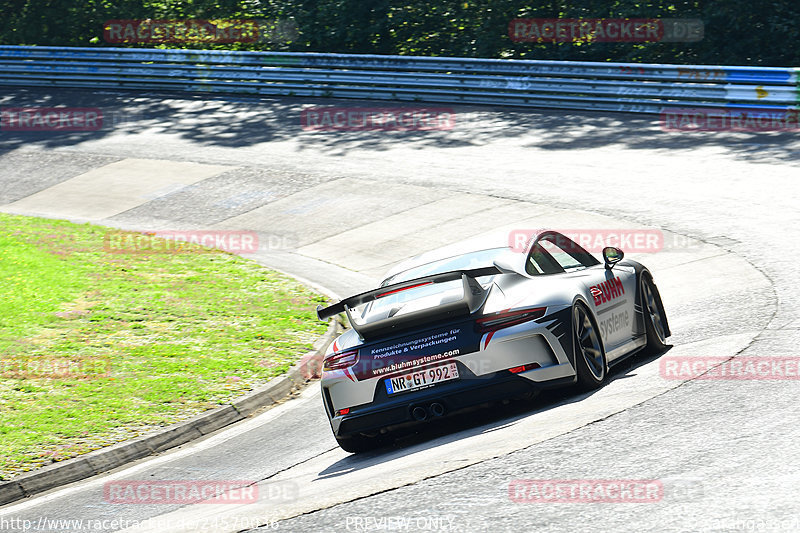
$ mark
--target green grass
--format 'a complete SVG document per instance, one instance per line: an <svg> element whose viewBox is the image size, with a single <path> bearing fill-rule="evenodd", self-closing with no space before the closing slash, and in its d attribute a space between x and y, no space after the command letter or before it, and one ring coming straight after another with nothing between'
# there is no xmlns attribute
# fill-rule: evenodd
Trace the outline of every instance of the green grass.
<svg viewBox="0 0 800 533"><path fill-rule="evenodd" d="M27 470L131 438L223 404L286 371L327 327L316 320L313 309L325 299L294 281L240 257L187 244L177 253L110 253L104 250L104 238L110 230L99 226L0 214L0 479L8 479Z"/></svg>

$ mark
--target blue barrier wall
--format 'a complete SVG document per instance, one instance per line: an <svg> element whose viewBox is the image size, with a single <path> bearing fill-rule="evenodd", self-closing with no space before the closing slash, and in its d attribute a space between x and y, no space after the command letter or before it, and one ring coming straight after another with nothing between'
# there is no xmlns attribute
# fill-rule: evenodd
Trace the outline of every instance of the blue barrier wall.
<svg viewBox="0 0 800 533"><path fill-rule="evenodd" d="M800 101L799 68L603 63L579 62L271 52L214 51L117 48L81 48L14 46L0 46L0 85L34 87L72 87L230 93L272 96L303 96L413 101L429 103L476 104L647 113L658 113L667 108L736 107L796 110Z"/></svg>

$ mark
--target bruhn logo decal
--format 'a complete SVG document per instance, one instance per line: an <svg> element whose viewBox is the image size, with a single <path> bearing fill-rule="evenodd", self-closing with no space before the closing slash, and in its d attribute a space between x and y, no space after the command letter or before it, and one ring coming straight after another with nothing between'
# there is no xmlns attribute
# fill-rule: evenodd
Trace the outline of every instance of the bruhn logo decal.
<svg viewBox="0 0 800 533"><path fill-rule="evenodd" d="M595 305L598 306L604 303L612 301L625 293L624 287L621 281L618 277L614 277L614 278L589 288L593 296Z"/></svg>

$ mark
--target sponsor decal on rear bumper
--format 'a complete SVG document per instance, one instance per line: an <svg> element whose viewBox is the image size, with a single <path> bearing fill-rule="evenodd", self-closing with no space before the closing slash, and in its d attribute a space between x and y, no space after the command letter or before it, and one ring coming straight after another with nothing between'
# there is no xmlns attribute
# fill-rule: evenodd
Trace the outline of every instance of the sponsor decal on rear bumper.
<svg viewBox="0 0 800 533"><path fill-rule="evenodd" d="M456 349L433 355L423 357L418 359L403 361L397 363L393 363L387 366L373 369L373 375L382 375L423 365L427 363L435 362L440 360L449 358L460 354L460 350Z"/></svg>
<svg viewBox="0 0 800 533"><path fill-rule="evenodd" d="M479 350L480 333L475 332L471 321L419 334L411 335L385 343L364 347L359 350L359 361L352 369L354 375L360 380L375 377L388 377L398 372L406 372L429 364L474 352Z"/></svg>

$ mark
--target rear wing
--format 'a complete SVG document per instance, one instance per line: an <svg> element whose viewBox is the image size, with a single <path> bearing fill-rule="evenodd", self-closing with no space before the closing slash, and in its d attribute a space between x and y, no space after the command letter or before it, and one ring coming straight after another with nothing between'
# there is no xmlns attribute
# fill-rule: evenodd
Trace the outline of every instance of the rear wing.
<svg viewBox="0 0 800 533"><path fill-rule="evenodd" d="M343 312L347 314L350 324L360 337L364 339L411 328L429 322L457 316L470 314L482 304L487 293L475 279L484 276L501 274L501 270L493 266L484 268L460 270L430 275L397 283L352 296L328 307L317 306L317 316L321 321ZM374 301L391 294L426 285L453 281L461 279L463 284L463 296L461 300L447 303L433 308L412 312L396 317L391 317L366 324L358 324L351 316L350 309Z"/></svg>

